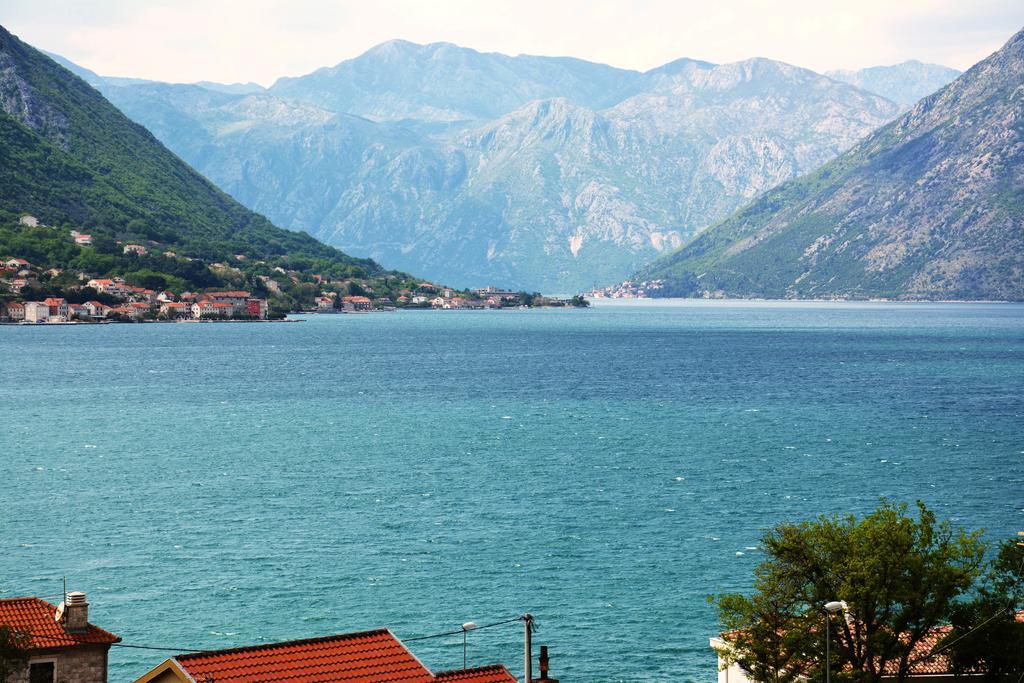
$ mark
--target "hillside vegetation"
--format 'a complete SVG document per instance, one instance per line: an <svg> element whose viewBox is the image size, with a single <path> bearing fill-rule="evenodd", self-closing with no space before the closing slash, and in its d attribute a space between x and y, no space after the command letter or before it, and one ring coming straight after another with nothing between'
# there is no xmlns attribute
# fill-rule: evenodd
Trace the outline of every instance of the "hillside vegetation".
<svg viewBox="0 0 1024 683"><path fill-rule="evenodd" d="M233 260L264 260L269 266L286 264L289 270L323 273L341 277L371 277L385 274L384 269L370 259L355 259L304 234L282 229L239 204L171 153L143 127L130 121L88 84L0 27L0 221L12 227L23 213L38 217L45 224L126 241L148 240L178 254L211 263ZM22 239L33 240L33 234L26 234Z"/></svg>

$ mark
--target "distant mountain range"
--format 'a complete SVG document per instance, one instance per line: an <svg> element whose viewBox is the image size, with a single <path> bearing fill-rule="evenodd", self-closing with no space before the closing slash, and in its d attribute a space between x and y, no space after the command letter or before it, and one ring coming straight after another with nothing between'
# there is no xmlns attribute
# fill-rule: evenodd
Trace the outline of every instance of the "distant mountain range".
<svg viewBox="0 0 1024 683"><path fill-rule="evenodd" d="M422 45L392 40L352 60L296 78L283 78L266 90L252 84L171 84L102 77L65 62L127 114L240 202L286 227L305 231L345 250L444 281L566 292L619 280L660 255L669 253L768 189L818 168L905 109L871 88L897 93L936 87L954 71L914 62L885 68L883 77L862 72L832 78L779 62L759 58L721 66L684 58L647 72L624 70L575 59L487 54L445 43Z"/></svg>
<svg viewBox="0 0 1024 683"><path fill-rule="evenodd" d="M772 190L686 246L638 273L638 279L664 279L660 295L719 295L753 297L890 297L908 299L1024 299L1024 30L1002 48L938 92L921 100L912 109L813 173Z"/></svg>
<svg viewBox="0 0 1024 683"><path fill-rule="evenodd" d="M943 66L912 60L891 66L877 66L854 71L848 70L827 71L825 75L837 80L851 84L889 99L907 109L924 97L942 88L960 75L959 71Z"/></svg>

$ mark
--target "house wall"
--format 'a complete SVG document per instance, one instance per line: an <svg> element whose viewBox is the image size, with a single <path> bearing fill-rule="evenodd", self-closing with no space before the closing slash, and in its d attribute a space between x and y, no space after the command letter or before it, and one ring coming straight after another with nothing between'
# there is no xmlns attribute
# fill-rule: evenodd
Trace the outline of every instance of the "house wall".
<svg viewBox="0 0 1024 683"><path fill-rule="evenodd" d="M40 303L28 302L30 303L25 304L25 315L24 319L29 322L46 322L49 318L49 307Z"/></svg>
<svg viewBox="0 0 1024 683"><path fill-rule="evenodd" d="M170 669L164 671L152 678L147 680L146 683L182 683L185 679L181 678L177 673Z"/></svg>
<svg viewBox="0 0 1024 683"><path fill-rule="evenodd" d="M104 647L76 647L71 649L43 652L33 654L24 669L8 677L7 683L29 683L29 667L34 662L54 661L54 683L107 683L107 658L108 650Z"/></svg>
<svg viewBox="0 0 1024 683"><path fill-rule="evenodd" d="M724 670L722 669L723 661L719 659L718 683L751 683L737 663L733 664Z"/></svg>

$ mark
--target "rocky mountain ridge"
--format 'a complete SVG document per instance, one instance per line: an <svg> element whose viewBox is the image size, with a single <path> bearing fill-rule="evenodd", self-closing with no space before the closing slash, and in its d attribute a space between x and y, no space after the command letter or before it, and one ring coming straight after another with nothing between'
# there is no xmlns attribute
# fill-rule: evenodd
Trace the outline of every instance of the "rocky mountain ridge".
<svg viewBox="0 0 1024 683"><path fill-rule="evenodd" d="M297 78L281 79L266 91L232 93L187 85L92 82L115 104L241 202L292 229L304 230L330 243L391 265L459 284L492 284L567 293L618 279L676 247L769 188L814 169L898 114L899 107L886 99L804 69L760 58L721 66L684 58L647 72L629 71L574 59L486 54L448 44L419 45L392 40L355 59Z"/></svg>
<svg viewBox="0 0 1024 683"><path fill-rule="evenodd" d="M962 73L958 70L935 64L922 63L916 60L910 60L899 64L888 66L878 66L855 70L834 70L824 73L829 77L883 96L906 108L913 106L917 101L950 83Z"/></svg>
<svg viewBox="0 0 1024 683"><path fill-rule="evenodd" d="M1009 299L1024 300L1024 31L1013 36L1004 47L966 72L953 83L920 101L901 117L877 131L844 154L803 178L780 185L676 252L640 271L639 279L662 280L659 295L715 295L781 298Z"/></svg>

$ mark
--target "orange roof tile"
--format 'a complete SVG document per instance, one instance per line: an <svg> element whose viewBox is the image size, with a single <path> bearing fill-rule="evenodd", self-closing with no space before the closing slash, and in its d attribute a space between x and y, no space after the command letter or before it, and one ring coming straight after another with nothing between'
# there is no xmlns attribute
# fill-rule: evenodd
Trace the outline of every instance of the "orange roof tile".
<svg viewBox="0 0 1024 683"><path fill-rule="evenodd" d="M934 655L930 655L940 644L942 640L950 634L953 628L947 624L934 629L926 634L914 647L911 656L912 663L909 672L911 676L948 675L953 674L953 665L949 651L944 651ZM886 664L884 672L887 675L897 675L899 662L891 661ZM738 631L721 632L720 637L728 643ZM1017 621L1024 622L1024 610L1016 613L1015 617ZM847 665L845 669L849 670L851 666Z"/></svg>
<svg viewBox="0 0 1024 683"><path fill-rule="evenodd" d="M39 649L74 646L84 644L102 644L107 645L118 642L121 638L91 624L84 633L67 633L60 622L55 621L56 607L50 603L36 597L0 599L0 624L31 636L31 649Z"/></svg>
<svg viewBox="0 0 1024 683"><path fill-rule="evenodd" d="M211 678L219 683L261 683L273 681L292 683L311 683L325 681L344 681L354 683L431 683L435 678L388 629L379 630L193 654L177 655L174 661L196 681Z"/></svg>
<svg viewBox="0 0 1024 683"><path fill-rule="evenodd" d="M502 665L487 666L462 670L456 670L437 673L434 680L449 683L457 682L462 683L517 683L517 679Z"/></svg>

